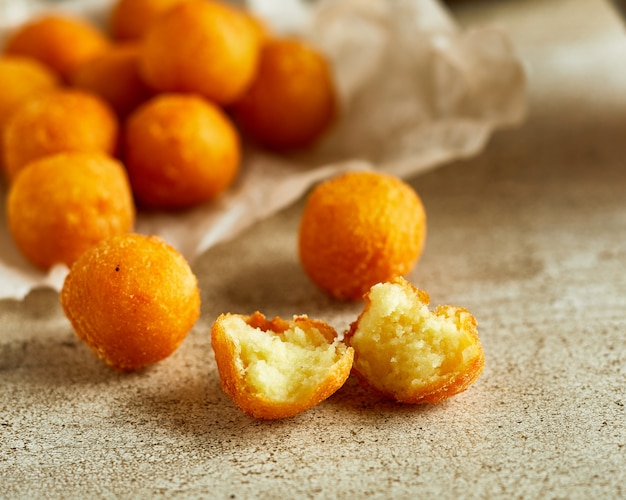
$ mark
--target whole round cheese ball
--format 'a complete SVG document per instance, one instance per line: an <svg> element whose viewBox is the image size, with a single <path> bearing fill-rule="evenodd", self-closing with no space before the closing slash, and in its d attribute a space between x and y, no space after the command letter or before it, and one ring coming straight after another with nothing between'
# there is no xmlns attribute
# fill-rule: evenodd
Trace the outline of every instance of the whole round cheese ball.
<svg viewBox="0 0 626 500"><path fill-rule="evenodd" d="M301 218L299 230L299 257L304 270L317 286L335 298L351 300L360 299L373 285L406 275L414 266L421 255L426 237L426 214L420 198L413 188L397 177L373 171L362 171L343 174L323 182L314 188L307 200Z"/></svg>
<svg viewBox="0 0 626 500"><path fill-rule="evenodd" d="M31 163L20 172L10 186L7 201L7 217L9 230L16 244L24 256L33 264L42 269L47 269L57 263L63 263L69 266L86 250L103 239L130 231L134 225L135 210L130 187L124 167L118 162L100 153L70 153L50 156Z"/></svg>
<svg viewBox="0 0 626 500"><path fill-rule="evenodd" d="M124 144L125 160L134 194L138 203L144 207L162 209L185 209L212 200L227 188L233 181L238 173L241 153L238 133L228 117L216 106L199 96L179 94L162 94L145 103L128 118Z"/></svg>
<svg viewBox="0 0 626 500"><path fill-rule="evenodd" d="M110 366L122 370L134 370L157 362L167 357L177 349L197 320L200 310L200 298L196 278L185 259L179 252L159 238L134 234L127 234L105 240L84 253L72 266L61 291L61 304L77 335L99 357Z"/></svg>
<svg viewBox="0 0 626 500"><path fill-rule="evenodd" d="M116 150L119 128L117 118L107 103L95 95L76 89L64 89L39 95L27 100L14 111L7 122L3 134L3 145L4 163L9 179L13 178L24 165L37 159L60 152L101 152L112 156Z"/></svg>
<svg viewBox="0 0 626 500"><path fill-rule="evenodd" d="M79 64L95 55L109 44L109 39L94 26L80 19L64 15L50 14L32 20L19 27L7 40L4 51L8 54L27 56L38 60L49 67L66 81L75 67Z"/></svg>
<svg viewBox="0 0 626 500"><path fill-rule="evenodd" d="M168 10L153 23L143 38L140 65L143 77L151 87L160 92L191 92L200 94L218 104L227 105L240 97L253 80L256 72L260 46L258 28L242 11L223 3L207 0L188 0Z"/></svg>
<svg viewBox="0 0 626 500"><path fill-rule="evenodd" d="M298 40L273 38L266 41L262 49L258 73L253 82L241 99L233 105L233 113L236 121L246 135L266 147L277 150L299 149L313 145L331 126L336 116L337 102L336 92L330 66L324 56L316 49Z"/></svg>

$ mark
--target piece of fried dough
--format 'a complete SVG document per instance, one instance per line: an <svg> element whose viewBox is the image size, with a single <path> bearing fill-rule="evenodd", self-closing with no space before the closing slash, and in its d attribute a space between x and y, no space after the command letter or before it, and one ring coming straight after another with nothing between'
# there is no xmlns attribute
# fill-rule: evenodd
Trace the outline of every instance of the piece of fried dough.
<svg viewBox="0 0 626 500"><path fill-rule="evenodd" d="M200 294L196 277L183 255L159 237L128 233L106 239L88 249L74 262L66 278L60 295L61 305L77 336L106 364L121 371L134 371L168 358L185 339L198 319L200 312Z"/></svg>
<svg viewBox="0 0 626 500"><path fill-rule="evenodd" d="M308 197L301 216L298 239L300 261L305 272L320 289L340 300L359 300L374 284L407 275L417 263L424 248L427 232L426 212L420 197L413 187L397 177L376 171L359 171L345 173L322 182L313 189Z"/></svg>
<svg viewBox="0 0 626 500"><path fill-rule="evenodd" d="M479 377L484 367L484 353L478 336L475 317L465 308L450 306L439 306L433 312L428 309L429 297L427 293L416 288L403 278L398 278L393 281L374 285L365 296L365 308L346 334L345 342L354 348L355 354L353 373L365 384L382 394L403 403L436 403L465 390Z"/></svg>
<svg viewBox="0 0 626 500"><path fill-rule="evenodd" d="M32 96L14 110L4 127L2 139L3 143L4 166L8 178L11 182L20 170L33 161L59 153L82 152L97 152L112 156L116 152L119 129L119 122L110 106L102 99L94 94L77 89L64 88Z"/></svg>
<svg viewBox="0 0 626 500"><path fill-rule="evenodd" d="M124 166L119 162L101 153L89 152L73 152L46 156L30 163L21 170L9 188L7 200L7 222L11 236L22 254L31 263L43 270L47 270L57 263L63 263L69 266L87 250L102 240L128 232L134 227L135 211L131 189Z"/></svg>
<svg viewBox="0 0 626 500"><path fill-rule="evenodd" d="M131 114L126 123L124 136L125 162L136 201L143 208L181 210L214 200L234 182L240 169L241 147L237 130L228 117L218 106L196 95L171 93L158 95L141 106Z"/></svg>
<svg viewBox="0 0 626 500"><path fill-rule="evenodd" d="M253 80L256 74L260 50L259 30L241 10L219 1L187 0L169 9L152 23L141 42L140 70L143 77L150 87L160 92L179 92L199 94L219 105L228 105L239 99Z"/></svg>
<svg viewBox="0 0 626 500"><path fill-rule="evenodd" d="M295 150L313 146L332 125L337 115L337 98L331 68L325 57L319 50L297 39L274 38L266 40L262 47L258 72L245 94L232 106L236 121L249 137L268 148L280 151Z"/></svg>
<svg viewBox="0 0 626 500"><path fill-rule="evenodd" d="M241 410L256 418L275 419L293 416L314 406L326 399L341 387L349 376L353 359L353 350L337 339L337 332L326 323L303 316L296 316L290 321L279 318L269 320L262 314L257 312L249 316L230 314L220 315L212 327L212 344L223 389Z"/></svg>
<svg viewBox="0 0 626 500"><path fill-rule="evenodd" d="M76 66L82 62L94 56L107 47L109 41L105 34L95 25L77 17L61 14L45 14L30 20L17 28L7 39L4 48L5 54L19 55L35 59L44 64L66 81Z"/></svg>

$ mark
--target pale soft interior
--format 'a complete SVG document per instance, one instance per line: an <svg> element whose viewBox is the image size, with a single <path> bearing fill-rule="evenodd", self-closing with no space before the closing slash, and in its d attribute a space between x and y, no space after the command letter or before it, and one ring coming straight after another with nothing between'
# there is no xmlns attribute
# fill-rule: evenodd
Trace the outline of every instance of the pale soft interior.
<svg viewBox="0 0 626 500"><path fill-rule="evenodd" d="M232 316L226 319L223 326L230 335L236 346L237 364L243 375L247 386L257 393L261 393L271 400L279 402L297 401L307 397L323 382L334 365L345 352L345 345L337 341L329 343L316 328L303 329L296 326L280 334L264 331L250 326L240 317Z"/></svg>
<svg viewBox="0 0 626 500"><path fill-rule="evenodd" d="M409 387L414 389L430 385L443 377L447 378L454 372L463 371L469 362L479 354L479 349L468 332L462 331L458 318L436 315L429 310L428 306L416 300L414 295L398 284L388 283L374 286L370 292L371 304L360 320L358 328L351 340L351 344L358 354L354 366L379 388L396 393L401 392Z"/></svg>

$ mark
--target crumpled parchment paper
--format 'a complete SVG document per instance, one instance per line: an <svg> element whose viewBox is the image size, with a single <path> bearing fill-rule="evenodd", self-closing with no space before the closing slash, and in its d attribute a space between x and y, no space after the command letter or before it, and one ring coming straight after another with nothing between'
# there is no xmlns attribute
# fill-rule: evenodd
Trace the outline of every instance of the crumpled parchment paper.
<svg viewBox="0 0 626 500"><path fill-rule="evenodd" d="M234 186L216 201L184 213L139 213L136 232L161 236L192 261L211 246L234 236L253 224L296 201L315 183L349 169L376 169L406 178L436 167L454 159L474 155L482 149L495 129L516 124L524 119L526 108L526 81L523 66L505 33L491 27L461 30L443 6L434 0L250 0L247 5L268 23L276 33L302 35L324 51L332 62L341 103L341 119L315 150L291 156L277 156L251 148L246 149L240 176ZM0 197L0 297L22 299L33 288L44 286L60 289L67 271L64 266L57 266L47 273L36 270L21 257L7 230L5 210L6 186L2 186ZM0 16L5 34L27 18L49 8L27 1L18 12L15 2L0 4ZM104 0L80 1L54 2L54 8L102 21L112 2Z"/></svg>

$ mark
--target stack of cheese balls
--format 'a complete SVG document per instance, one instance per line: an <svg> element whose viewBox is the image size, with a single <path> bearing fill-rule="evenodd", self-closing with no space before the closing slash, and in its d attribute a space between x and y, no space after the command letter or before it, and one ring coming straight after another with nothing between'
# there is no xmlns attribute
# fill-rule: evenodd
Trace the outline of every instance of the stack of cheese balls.
<svg viewBox="0 0 626 500"><path fill-rule="evenodd" d="M107 30L61 13L44 15L19 26L6 40L0 60L0 154L0 158L9 189L9 225L19 248L32 263L44 269L58 262L70 265L81 251L103 238L131 230L135 209L182 210L214 200L235 181L240 168L242 135L263 146L281 151L307 147L315 143L331 124L335 116L336 101L330 68L321 54L301 41L272 36L261 22L246 11L212 0L118 0L111 8ZM114 192L103 180L92 181L79 165L86 162L106 177L116 178ZM64 172L58 175L41 166L25 177L17 174L44 159ZM71 245L53 247L49 239L72 240ZM64 190L43 181L42 176L53 177ZM71 173L71 165L84 173L84 180ZM81 198L76 208L70 208L72 196ZM103 203L99 197L106 195L118 203ZM119 176L126 177L128 186L120 187ZM70 217L66 208L77 212Z"/></svg>
<svg viewBox="0 0 626 500"><path fill-rule="evenodd" d="M106 27L60 13L49 13L27 21L7 35L0 58L0 162L7 191L7 224L18 249L29 262L43 271L62 263L71 269L60 298L77 334L109 364L121 369L135 369L163 358L173 351L199 316L199 303L196 279L176 251L158 239L132 234L137 210L183 210L213 201L233 183L239 174L243 138L279 152L309 147L330 127L336 115L336 98L329 66L321 53L301 41L274 36L250 12L214 0L118 0L112 5ZM157 330L163 338L144 341ZM166 318L154 312L170 310Z"/></svg>

